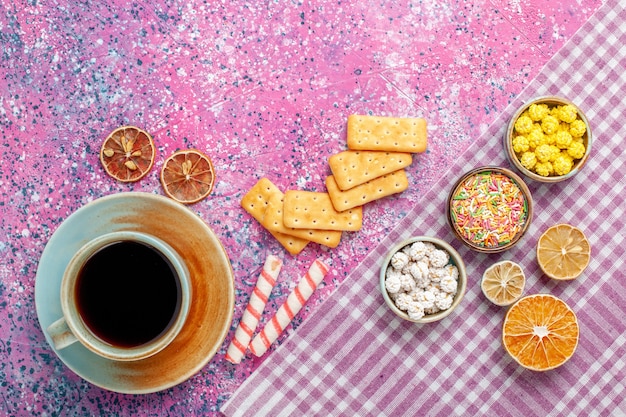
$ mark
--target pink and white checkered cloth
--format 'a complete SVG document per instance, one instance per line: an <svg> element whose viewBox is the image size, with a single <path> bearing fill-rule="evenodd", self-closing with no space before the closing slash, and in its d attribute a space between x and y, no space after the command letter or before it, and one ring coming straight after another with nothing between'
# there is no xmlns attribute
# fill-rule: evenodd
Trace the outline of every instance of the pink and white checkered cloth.
<svg viewBox="0 0 626 417"><path fill-rule="evenodd" d="M408 415L514 415L587 416L626 415L626 278L624 258L626 213L624 199L626 115L626 1L609 0L549 62L527 88L422 199L412 211L316 311L251 375L220 410L228 416L291 415L403 416ZM581 107L591 122L594 139L591 158L580 174L565 182L549 185L528 181L535 204L535 217L527 234L516 248L498 255L483 255L461 247L455 240L445 220L446 195L455 180L465 172L480 165L507 165L502 144L503 133L515 108L531 98L545 95L565 96ZM526 293L551 293L563 299L576 311L580 326L580 341L573 358L558 369L542 373L522 369L507 354L501 346L501 329L506 309L491 305L481 293L479 280L487 266L501 259L513 259L525 268L527 279ZM378 288L379 264L392 244L415 235L434 235L454 244L465 260L469 279L467 292L459 308L442 322L420 326L396 318L385 305ZM535 245L544 229L562 221L582 228L592 244L592 260L582 276L571 282L557 282L543 276L536 262Z"/></svg>

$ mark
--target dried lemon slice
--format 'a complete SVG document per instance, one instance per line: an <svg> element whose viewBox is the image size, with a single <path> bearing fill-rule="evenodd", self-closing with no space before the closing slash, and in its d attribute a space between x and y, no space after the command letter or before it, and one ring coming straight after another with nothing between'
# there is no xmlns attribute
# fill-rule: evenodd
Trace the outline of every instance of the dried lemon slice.
<svg viewBox="0 0 626 417"><path fill-rule="evenodd" d="M558 224L547 229L538 240L537 249L537 257L539 265L543 272L548 276L554 279L561 280L571 280L577 278L587 266L590 260L591 249L590 244L585 235L580 229L568 224Z"/></svg>
<svg viewBox="0 0 626 417"><path fill-rule="evenodd" d="M486 298L493 303L499 306L507 306L519 299L522 295L524 290L526 280L525 275L522 269L517 263L508 260L497 262L486 269L483 275L481 283L481 288Z"/></svg>
<svg viewBox="0 0 626 417"><path fill-rule="evenodd" d="M190 204L195 203L203 199L209 195L213 188L215 178L214 167L209 157L196 149L190 149L177 151L164 162L161 172L161 182L167 196L183 204Z"/></svg>
<svg viewBox="0 0 626 417"><path fill-rule="evenodd" d="M104 168L109 175L118 180L124 182L133 182L139 180L149 172L153 165L155 158L155 146L152 138L147 132L134 126L123 126L116 129L105 139L100 152L100 160Z"/></svg>
<svg viewBox="0 0 626 417"><path fill-rule="evenodd" d="M573 311L565 302L550 294L536 294L524 297L511 306L506 315L503 326L503 344L506 351L521 365L529 369L537 371L544 371L558 367L572 357L577 346L579 338L579 327L576 315Z"/></svg>

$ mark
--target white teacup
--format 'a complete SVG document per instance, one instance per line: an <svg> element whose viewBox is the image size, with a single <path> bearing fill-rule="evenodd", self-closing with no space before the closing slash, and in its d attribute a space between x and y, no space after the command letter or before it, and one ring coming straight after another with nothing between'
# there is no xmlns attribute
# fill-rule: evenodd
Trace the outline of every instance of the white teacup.
<svg viewBox="0 0 626 417"><path fill-rule="evenodd" d="M93 352L105 358L118 361L130 361L143 359L152 356L167 347L176 337L185 323L190 307L191 289L189 273L184 261L172 247L156 237L143 233L128 231L121 231L102 235L85 244L71 259L64 273L60 293L63 316L46 328L55 348L59 350L78 342Z"/></svg>

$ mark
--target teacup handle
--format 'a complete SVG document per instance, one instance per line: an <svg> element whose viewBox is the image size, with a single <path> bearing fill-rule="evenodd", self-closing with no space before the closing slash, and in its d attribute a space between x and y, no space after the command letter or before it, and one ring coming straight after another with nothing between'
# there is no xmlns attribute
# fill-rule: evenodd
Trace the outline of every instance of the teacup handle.
<svg viewBox="0 0 626 417"><path fill-rule="evenodd" d="M48 326L47 331L52 340L52 344L56 350L64 349L74 343L78 340L74 335L70 329L65 318L62 317Z"/></svg>

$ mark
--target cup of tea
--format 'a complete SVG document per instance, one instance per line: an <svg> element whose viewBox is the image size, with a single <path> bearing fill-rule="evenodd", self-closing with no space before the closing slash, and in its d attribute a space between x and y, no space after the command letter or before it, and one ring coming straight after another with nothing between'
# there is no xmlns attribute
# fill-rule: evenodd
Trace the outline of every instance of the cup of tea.
<svg viewBox="0 0 626 417"><path fill-rule="evenodd" d="M132 231L120 231L103 235L88 242L72 257L63 275L60 294L63 315L46 329L56 350L60 350L78 342L91 351L105 358L118 361L129 361L145 359L161 351L173 341L185 323L190 306L191 288L188 270L181 256L167 243L151 235Z"/></svg>

